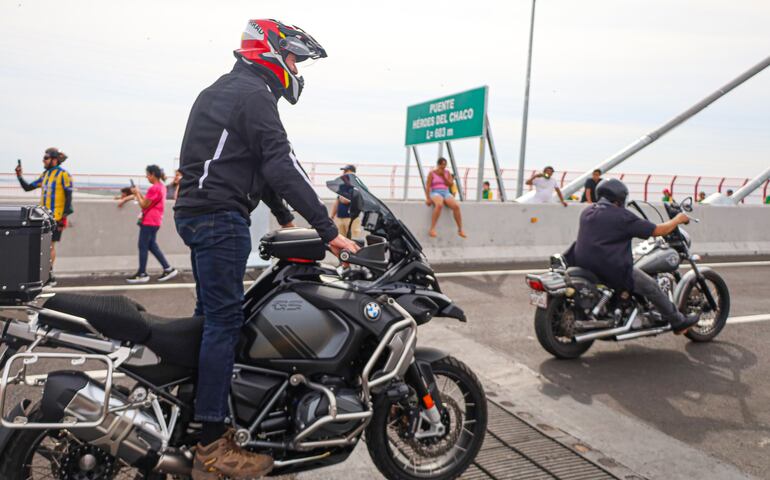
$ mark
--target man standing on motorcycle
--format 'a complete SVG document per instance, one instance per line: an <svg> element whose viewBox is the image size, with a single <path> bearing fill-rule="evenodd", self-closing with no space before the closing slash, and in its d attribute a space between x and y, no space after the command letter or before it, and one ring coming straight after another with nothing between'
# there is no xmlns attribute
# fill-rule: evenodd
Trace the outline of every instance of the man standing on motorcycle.
<svg viewBox="0 0 770 480"><path fill-rule="evenodd" d="M675 334L682 334L699 321L699 315L695 314L686 316L678 311L676 307L660 289L656 281L640 269L633 267L632 238L646 239L652 236L664 236L672 232L680 224L689 223L689 217L682 212L669 221L657 225L639 217L625 208L629 191L624 183L616 179L608 179L600 182L597 188L598 202L585 209L581 214L578 237L569 263L589 270L617 292L632 292L648 299L658 310L663 320L669 322Z"/></svg>
<svg viewBox="0 0 770 480"><path fill-rule="evenodd" d="M201 92L191 110L180 154L181 181L175 211L176 228L190 250L197 297L195 315L205 315L195 405L195 419L203 423L201 439L196 451L192 476L194 480L212 480L226 476L236 480L253 478L268 473L274 463L269 456L252 453L237 446L226 430L227 404L236 346L244 320L241 304L243 296L243 279L251 245L249 230L250 213L261 200L266 202L282 225L291 225L292 218L281 202L283 198L310 223L336 254L343 249L358 251L357 244L339 234L294 154L279 116L276 101L282 96L292 104L297 102L304 84L295 64L310 58L323 58L327 56L321 45L301 29L271 20L250 20L242 36L241 48L235 51L236 63L232 70Z"/></svg>

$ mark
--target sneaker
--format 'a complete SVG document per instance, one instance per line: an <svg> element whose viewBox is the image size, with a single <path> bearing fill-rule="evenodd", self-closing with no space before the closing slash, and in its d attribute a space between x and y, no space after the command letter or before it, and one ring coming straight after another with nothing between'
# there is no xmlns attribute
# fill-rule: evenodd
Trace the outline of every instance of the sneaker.
<svg viewBox="0 0 770 480"><path fill-rule="evenodd" d="M192 480L218 480L224 477L234 480L250 480L264 476L273 469L273 459L267 455L254 453L237 446L232 438L231 432L215 442L205 446L198 444L196 448L192 473Z"/></svg>
<svg viewBox="0 0 770 480"><path fill-rule="evenodd" d="M150 278L146 273L137 273L134 275L126 279L127 283L132 284L146 283L149 282Z"/></svg>
<svg viewBox="0 0 770 480"><path fill-rule="evenodd" d="M174 268L169 268L168 270L164 270L163 274L158 278L159 283L160 282L164 282L171 279L175 277L179 274L178 270Z"/></svg>
<svg viewBox="0 0 770 480"><path fill-rule="evenodd" d="M686 315L680 313L679 318L676 322L672 322L671 325L673 331L676 335L680 335L685 333L692 327L698 323L700 319L700 315L701 314L697 313Z"/></svg>

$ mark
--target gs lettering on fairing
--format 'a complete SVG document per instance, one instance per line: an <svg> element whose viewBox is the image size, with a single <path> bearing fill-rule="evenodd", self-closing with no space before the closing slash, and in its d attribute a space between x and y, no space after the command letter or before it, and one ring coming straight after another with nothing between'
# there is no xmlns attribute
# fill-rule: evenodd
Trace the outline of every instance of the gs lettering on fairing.
<svg viewBox="0 0 770 480"><path fill-rule="evenodd" d="M279 301L272 302L273 309L279 311L296 311L301 310L303 301L299 300L293 300L295 301L287 300L283 300Z"/></svg>
<svg viewBox="0 0 770 480"><path fill-rule="evenodd" d="M327 184L336 194L348 197L352 219L362 215L367 237L359 253L344 252L345 264L334 270L319 263L327 249L314 230L293 228L270 233L261 240L260 254L275 260L246 291L242 307L246 318L237 348L229 400L229 420L238 446L272 453L277 476L343 462L363 438L375 465L388 480L451 480L463 474L481 448L487 422L486 395L476 376L464 363L439 350L417 346L417 327L437 316L466 320L463 312L443 293L419 243L402 222L351 173ZM23 398L0 423L0 478L7 480L142 478L188 478L201 426L192 419L203 318L165 318L150 314L127 297L59 293L29 302L26 296L0 309L0 328L5 349L0 364L8 380L0 384L0 411L17 383L33 382L26 369L43 359L56 361L57 371L43 375L44 391L39 404ZM98 362L107 377L101 382L77 369L86 360ZM113 384L113 372L126 373L136 383L129 387ZM4 309L14 309L14 316L4 315ZM19 318L19 308L30 317Z"/></svg>

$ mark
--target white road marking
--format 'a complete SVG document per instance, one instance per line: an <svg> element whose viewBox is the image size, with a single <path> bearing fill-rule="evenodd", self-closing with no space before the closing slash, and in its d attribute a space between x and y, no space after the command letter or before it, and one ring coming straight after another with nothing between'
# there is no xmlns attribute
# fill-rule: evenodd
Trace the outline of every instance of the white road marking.
<svg viewBox="0 0 770 480"><path fill-rule="evenodd" d="M751 315L734 317L728 317L728 323L732 324L753 323L757 322L770 321L770 314L759 314L755 315Z"/></svg>
<svg viewBox="0 0 770 480"><path fill-rule="evenodd" d="M164 284L125 285L110 285L90 286L68 287L57 287L44 289L44 292L64 293L67 292L98 292L121 291L156 290L165 290L191 288L195 288L195 283L166 283ZM246 284L252 282L243 282Z"/></svg>
<svg viewBox="0 0 770 480"><path fill-rule="evenodd" d="M70 292L93 291L91 292L154 290L165 290L191 288L195 287L195 283L166 283L161 284L121 285L112 285L90 286L45 288L45 291L58 292ZM441 272L435 274L437 278L457 278L468 277L521 275L545 272L545 268L537 269L486 270L450 272ZM728 268L770 266L770 261L748 261L746 262L708 263L698 264L702 266L707 266L715 268ZM243 284L248 287L253 281L247 281ZM682 268L689 268L689 265L683 265Z"/></svg>
<svg viewBox="0 0 770 480"><path fill-rule="evenodd" d="M540 268L538 269L500 270L485 270L471 271L449 272L436 273L436 277L441 278L471 277L493 275L521 275L546 272L547 268ZM700 266L706 266L714 268L730 268L745 267L770 266L770 261L748 261L744 262L703 263L697 264ZM684 264L681 268L689 269L690 265Z"/></svg>
<svg viewBox="0 0 770 480"><path fill-rule="evenodd" d="M434 274L438 278L450 278L465 277L488 276L522 275L536 273L543 273L548 269L541 268L539 269L504 270L487 270L471 271L449 272L441 272Z"/></svg>

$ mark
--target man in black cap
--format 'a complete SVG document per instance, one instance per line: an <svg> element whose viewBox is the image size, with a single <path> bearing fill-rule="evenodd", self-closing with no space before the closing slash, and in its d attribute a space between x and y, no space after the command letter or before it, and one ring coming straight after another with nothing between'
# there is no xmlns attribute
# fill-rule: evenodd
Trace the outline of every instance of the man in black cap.
<svg viewBox="0 0 770 480"><path fill-rule="evenodd" d="M349 207L350 201L342 196L338 196L332 208L331 216L338 229L340 234L349 238L360 238L361 234L361 222L359 217L355 219L351 222ZM355 165L349 164L340 169L343 174L356 173L356 169Z"/></svg>

